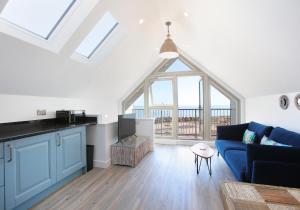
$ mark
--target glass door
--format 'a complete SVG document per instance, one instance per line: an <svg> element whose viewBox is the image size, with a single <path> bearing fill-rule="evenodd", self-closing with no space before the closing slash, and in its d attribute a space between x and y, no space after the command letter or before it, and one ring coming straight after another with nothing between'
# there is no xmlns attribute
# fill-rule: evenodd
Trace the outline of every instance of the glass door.
<svg viewBox="0 0 300 210"><path fill-rule="evenodd" d="M157 79L150 82L149 91L149 116L155 119L155 135L162 137L174 137L174 114L173 110L174 104L174 93L173 89L174 83L174 79L170 78L160 78L162 79Z"/></svg>
<svg viewBox="0 0 300 210"><path fill-rule="evenodd" d="M178 98L178 139L204 139L204 120L203 97L203 81L201 76L180 76L177 78Z"/></svg>

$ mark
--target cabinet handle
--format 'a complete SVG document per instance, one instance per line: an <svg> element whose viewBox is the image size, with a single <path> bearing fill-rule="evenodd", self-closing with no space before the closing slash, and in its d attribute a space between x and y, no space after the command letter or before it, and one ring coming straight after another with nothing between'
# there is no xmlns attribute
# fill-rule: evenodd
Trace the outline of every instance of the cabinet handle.
<svg viewBox="0 0 300 210"><path fill-rule="evenodd" d="M60 135L61 134L57 133L57 146L60 147L61 145L61 140Z"/></svg>
<svg viewBox="0 0 300 210"><path fill-rule="evenodd" d="M9 151L9 157L8 162L11 162L13 158L12 156L13 150L12 152L13 147L10 145L8 145Z"/></svg>

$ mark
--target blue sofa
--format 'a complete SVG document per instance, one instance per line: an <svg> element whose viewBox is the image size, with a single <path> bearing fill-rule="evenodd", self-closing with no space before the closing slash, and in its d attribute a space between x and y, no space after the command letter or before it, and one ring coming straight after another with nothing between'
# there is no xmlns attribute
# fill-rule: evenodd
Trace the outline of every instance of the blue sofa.
<svg viewBox="0 0 300 210"><path fill-rule="evenodd" d="M228 126L218 126L217 131L217 139L215 143L218 152L223 158L233 173L237 180L245 182L292 187L296 187L300 188L300 134L278 127L274 128L270 126L264 125L254 122ZM255 144L244 144L242 141L243 135L246 129L250 130L256 133ZM291 145L291 147L276 146L260 145L260 141L264 135L279 143Z"/></svg>

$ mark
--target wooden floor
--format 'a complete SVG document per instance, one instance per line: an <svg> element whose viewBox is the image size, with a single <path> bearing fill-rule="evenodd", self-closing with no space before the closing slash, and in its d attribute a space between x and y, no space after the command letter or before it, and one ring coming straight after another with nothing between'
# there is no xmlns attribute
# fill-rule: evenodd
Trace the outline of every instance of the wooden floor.
<svg viewBox="0 0 300 210"><path fill-rule="evenodd" d="M171 209L178 210L198 209L203 210L222 210L223 208L219 193L219 186L222 182L234 179L231 173L221 157L214 156L212 160L212 177L209 176L208 171L204 163L198 176L196 170L194 163L194 157L188 146L178 146L156 145L155 151L146 156L140 164L136 168L132 168L119 166L113 166L108 169L94 169L88 173L76 179L71 183L49 197L33 208L34 210L41 209L82 209L86 210L93 209L102 210L106 209L115 210L133 210L138 209L161 210L167 210Z"/></svg>

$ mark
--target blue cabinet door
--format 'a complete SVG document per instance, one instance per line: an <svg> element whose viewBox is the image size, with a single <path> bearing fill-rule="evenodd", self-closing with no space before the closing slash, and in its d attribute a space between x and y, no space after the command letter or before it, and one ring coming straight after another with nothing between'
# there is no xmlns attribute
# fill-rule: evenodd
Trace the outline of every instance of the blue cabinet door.
<svg viewBox="0 0 300 210"><path fill-rule="evenodd" d="M30 198L46 189L56 182L56 143L55 134L51 133L27 138L8 142L6 142L4 146L5 166L5 201L7 210L12 209Z"/></svg>
<svg viewBox="0 0 300 210"><path fill-rule="evenodd" d="M5 209L4 192L4 186L3 186L1 187L0 188L0 209L3 210Z"/></svg>
<svg viewBox="0 0 300 210"><path fill-rule="evenodd" d="M57 181L61 180L86 166L86 127L80 127L78 128L70 129L59 132L59 141L57 147Z"/></svg>

